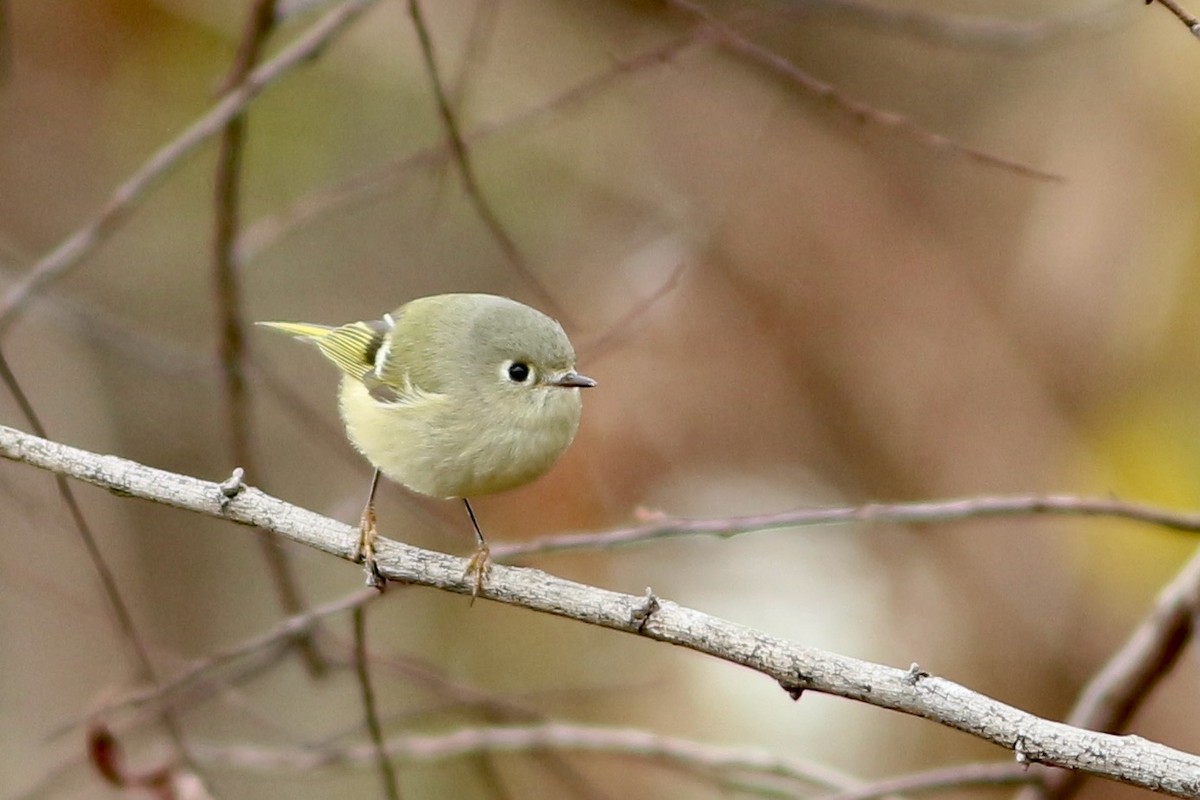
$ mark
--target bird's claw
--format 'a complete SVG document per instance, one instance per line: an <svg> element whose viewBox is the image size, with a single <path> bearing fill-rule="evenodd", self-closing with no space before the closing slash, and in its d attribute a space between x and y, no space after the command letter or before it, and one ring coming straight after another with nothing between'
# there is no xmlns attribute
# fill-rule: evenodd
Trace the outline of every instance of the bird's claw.
<svg viewBox="0 0 1200 800"><path fill-rule="evenodd" d="M473 605L491 568L490 548L485 543L480 545L470 558L464 577L473 578L473 587L471 597L471 604Z"/></svg>

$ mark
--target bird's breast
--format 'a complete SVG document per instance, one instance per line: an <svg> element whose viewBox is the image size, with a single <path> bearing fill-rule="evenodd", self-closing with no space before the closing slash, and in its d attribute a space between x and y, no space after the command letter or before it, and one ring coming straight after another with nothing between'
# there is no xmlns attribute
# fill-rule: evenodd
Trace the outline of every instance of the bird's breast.
<svg viewBox="0 0 1200 800"><path fill-rule="evenodd" d="M473 497L500 492L529 483L548 471L573 440L580 421L581 401L578 389L539 387L493 397L432 395L410 403L378 403L360 382L349 379L343 382L339 406L352 444L389 478L421 494L439 497Z"/></svg>

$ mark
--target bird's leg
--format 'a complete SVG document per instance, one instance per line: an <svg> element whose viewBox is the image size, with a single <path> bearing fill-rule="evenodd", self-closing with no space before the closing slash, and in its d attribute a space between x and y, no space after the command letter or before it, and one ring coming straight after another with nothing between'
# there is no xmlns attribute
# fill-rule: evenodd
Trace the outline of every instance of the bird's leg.
<svg viewBox="0 0 1200 800"><path fill-rule="evenodd" d="M376 468L372 479L368 496L360 521L359 538L354 548L352 555L353 560L364 565L367 585L382 590L385 584L385 579L379 571L375 556L376 520L374 501L381 472Z"/></svg>
<svg viewBox="0 0 1200 800"><path fill-rule="evenodd" d="M490 550L481 532L474 513L468 500L462 498L473 526L477 541L477 547L470 560L464 576L472 576L474 580L471 603L476 599L491 565Z"/></svg>

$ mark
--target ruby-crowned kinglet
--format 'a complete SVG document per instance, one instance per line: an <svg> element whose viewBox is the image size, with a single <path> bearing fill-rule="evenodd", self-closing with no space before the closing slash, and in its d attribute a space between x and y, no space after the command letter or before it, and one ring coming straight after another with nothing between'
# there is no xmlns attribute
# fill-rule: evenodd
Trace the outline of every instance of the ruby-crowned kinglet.
<svg viewBox="0 0 1200 800"><path fill-rule="evenodd" d="M358 553L367 568L369 584L382 586L374 560L374 492L380 473L418 493L435 497L464 499L479 543L470 565L477 593L488 568L488 549L467 498L522 486L545 473L572 442L579 424L582 404L579 389L595 386L595 381L575 371L575 352L560 324L539 311L505 297L466 293L437 295L412 300L380 320L332 327L305 323L259 322L313 343L341 369L340 410L350 441L376 469L362 523Z"/></svg>

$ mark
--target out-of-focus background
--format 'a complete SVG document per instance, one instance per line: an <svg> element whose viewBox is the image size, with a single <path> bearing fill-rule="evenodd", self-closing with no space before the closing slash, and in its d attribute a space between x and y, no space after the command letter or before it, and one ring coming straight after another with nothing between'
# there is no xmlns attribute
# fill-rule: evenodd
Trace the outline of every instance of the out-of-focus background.
<svg viewBox="0 0 1200 800"><path fill-rule="evenodd" d="M627 524L649 513L720 517L812 505L1046 491L1120 496L1180 508L1200 506L1200 147L1200 45L1163 7L1132 2L754 2L704 6L742 36L837 92L828 100L733 46L683 3L448 0L423 4L442 77L484 195L537 284L523 276L476 211L452 162L406 4L380 1L311 61L286 76L249 106L239 273L246 318L340 322L378 315L417 295L464 290L503 293L558 314L578 346L581 370L596 378L576 444L544 480L474 506L494 543ZM1128 524L1054 518L907 527L881 524L788 530L542 557L530 562L555 574L634 594L645 590L804 644L890 664L921 666L1035 713L1059 719L1196 546L1186 537ZM516 718L496 710L503 699L531 718L626 727L811 759L868 779L1006 753L938 725L812 694L795 705L769 680L720 662L610 632L433 591L401 589L369 607L372 671L387 735L422 736ZM216 146L211 140L154 186L113 234L37 298L3 336L4 351L54 439L204 478L223 479L235 464L221 376L212 251ZM6 287L100 211L117 186L215 103L250 8L232 0L9 1L3 5L0 86L0 262ZM92 568L48 475L10 463L0 468L0 797L120 797L82 759L88 713L137 686L129 644L116 630ZM246 529L76 487L162 677L260 634L284 617L253 534ZM346 522L357 520L370 473L339 432L333 369L313 351L260 328L247 333L253 485ZM178 709L187 742L296 749L366 741L346 615L330 616L316 639L334 666L314 678L295 655L268 658L255 674L220 674ZM731 797L731 786L652 761L566 753L556 760L521 754L399 764L404 797ZM261 770L209 762L204 772L221 798L379 797L372 767ZM1130 723L1132 731L1186 750L1200 750L1197 657L1190 651ZM466 555L472 537L458 505L415 499L388 485L379 501L383 535ZM361 588L359 567L284 543L305 604L334 601ZM152 766L170 750L152 713L106 716L136 765ZM284 6L290 15L267 41L268 58L330 8ZM1047 181L967 156L956 144L1062 176ZM1132 790L1092 780L1086 797L1134 796ZM27 427L6 395L2 422Z"/></svg>

